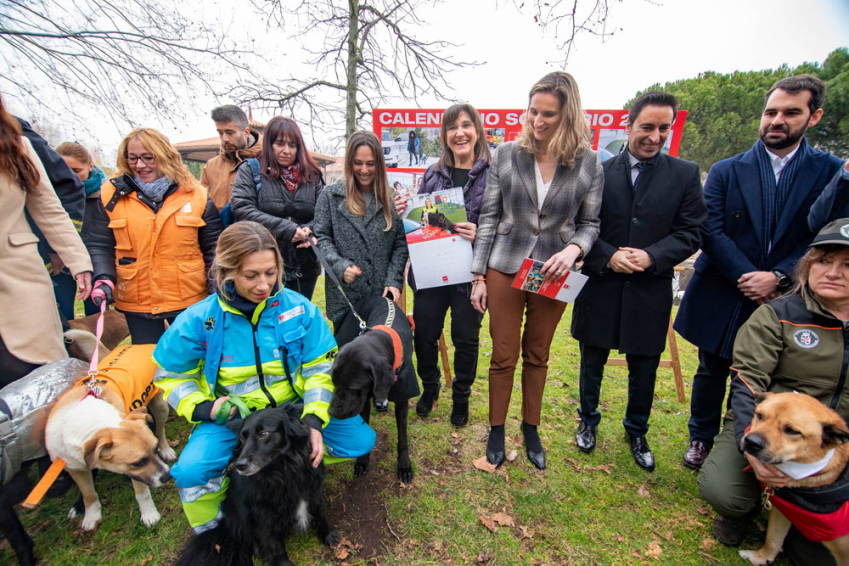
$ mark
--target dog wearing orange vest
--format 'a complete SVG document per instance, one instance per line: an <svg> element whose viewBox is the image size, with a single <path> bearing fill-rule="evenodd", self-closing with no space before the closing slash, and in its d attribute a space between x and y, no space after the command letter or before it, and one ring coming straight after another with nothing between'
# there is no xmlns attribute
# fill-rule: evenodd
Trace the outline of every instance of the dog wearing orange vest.
<svg viewBox="0 0 849 566"><path fill-rule="evenodd" d="M101 519L101 505L94 487L92 470L98 468L126 475L131 479L141 514L141 522L149 527L159 522L160 516L150 494L149 487L158 487L170 479L169 467L162 460L172 461L177 458L165 435L164 428L169 409L159 389L153 384L155 364L151 358L155 345L121 346L100 362L93 384L88 377L60 396L50 414L45 431L46 446L52 460L62 459L68 472L79 487L85 508L82 530L93 531ZM74 507L69 513L69 519L75 518L78 513ZM156 434L152 433L148 423L155 423Z"/></svg>
<svg viewBox="0 0 849 566"><path fill-rule="evenodd" d="M773 465L794 479L783 488L777 489L763 486L768 499L769 521L764 547L756 551L739 551L740 556L758 566L771 564L780 551L792 523L809 539L821 542L832 552L838 566L849 566L849 451L849 429L843 419L834 411L809 395L794 393L756 394L757 405L752 423L742 440L742 449L765 464Z"/></svg>
<svg viewBox="0 0 849 566"><path fill-rule="evenodd" d="M334 390L328 413L336 419L350 418L359 413L367 424L370 419L371 407L368 400L373 399L377 412L388 411L389 401L393 402L398 436L397 474L400 481L407 483L412 481L414 473L409 454L407 430L408 400L420 394L415 371L412 365L412 330L411 323L400 309L387 297L371 296L359 301L353 306L369 327L359 336L356 317L348 315L336 333L340 347L331 371ZM362 476L367 473L369 465L369 453L358 458L355 464L355 476ZM344 338L352 334L356 337L346 343Z"/></svg>

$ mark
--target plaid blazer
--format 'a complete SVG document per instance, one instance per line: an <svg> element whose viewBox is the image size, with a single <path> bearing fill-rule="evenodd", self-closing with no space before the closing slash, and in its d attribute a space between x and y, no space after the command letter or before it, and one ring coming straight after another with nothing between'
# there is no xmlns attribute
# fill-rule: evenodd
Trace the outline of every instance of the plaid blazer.
<svg viewBox="0 0 849 566"><path fill-rule="evenodd" d="M545 261L571 243L578 245L584 256L588 253L599 234L600 226L599 217L604 181L603 171L598 154L590 149L576 161L574 169L558 164L550 188L540 209L538 203L533 156L511 141L498 147L491 164L479 219L472 268L473 273L485 273L488 267L508 274L517 273L525 257Z"/></svg>

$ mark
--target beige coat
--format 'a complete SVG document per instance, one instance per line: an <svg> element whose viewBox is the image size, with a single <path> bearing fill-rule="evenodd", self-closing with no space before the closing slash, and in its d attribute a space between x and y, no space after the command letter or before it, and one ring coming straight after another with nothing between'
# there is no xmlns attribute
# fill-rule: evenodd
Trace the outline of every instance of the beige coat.
<svg viewBox="0 0 849 566"><path fill-rule="evenodd" d="M93 270L89 255L50 183L43 165L27 139L21 138L27 153L41 175L36 196L29 195L7 175L0 172L0 305L0 334L9 352L21 360L35 364L44 364L67 357L57 308L51 280L37 249L38 238L32 231L25 216L26 209L49 243L73 275Z"/></svg>

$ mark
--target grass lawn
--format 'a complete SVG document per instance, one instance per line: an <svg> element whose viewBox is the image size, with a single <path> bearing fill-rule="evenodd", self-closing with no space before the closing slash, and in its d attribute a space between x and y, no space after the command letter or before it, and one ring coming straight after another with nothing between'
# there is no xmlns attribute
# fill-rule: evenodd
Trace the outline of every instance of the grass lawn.
<svg viewBox="0 0 849 566"><path fill-rule="evenodd" d="M513 397L507 423L507 451L516 450L519 456L493 474L476 469L473 462L484 455L487 436L488 370L491 345L486 317L482 331L478 379L472 391L470 425L456 431L450 424L451 396L443 388L438 408L425 420L416 416L411 399L410 443L416 478L410 485L401 485L395 477L395 423L391 413L371 417L379 438L367 478L353 478L353 464L343 463L328 467L327 491L330 520L346 539L338 550L325 549L312 534L296 537L289 546L291 559L297 564L362 564L412 566L430 564L551 565L572 564L744 564L735 551L715 542L710 533L712 513L696 492L696 474L680 462L688 440L689 384L696 366L696 349L682 339L678 342L688 398L686 403L677 403L671 370L660 368L648 440L656 456L657 471L647 474L633 463L621 424L627 399L627 373L624 367L608 367L601 402L602 419L595 453L585 456L573 443L577 421L579 352L569 333L570 307L560 324L552 348L540 434L547 453L548 470L538 471L528 462L521 444L519 379ZM78 493L75 488L62 498L45 500L37 510L18 510L44 565L84 564L159 565L173 563L190 531L173 484L152 491L163 520L152 529L143 527L128 479L103 472L97 484L103 506L103 522L94 534L79 532L79 520L68 522L66 515ZM168 428L169 438L184 446L190 427L172 416ZM765 514L742 546L755 549L762 543ZM0 565L17 563L5 541L0 552ZM320 280L315 300L323 310L323 285Z"/></svg>

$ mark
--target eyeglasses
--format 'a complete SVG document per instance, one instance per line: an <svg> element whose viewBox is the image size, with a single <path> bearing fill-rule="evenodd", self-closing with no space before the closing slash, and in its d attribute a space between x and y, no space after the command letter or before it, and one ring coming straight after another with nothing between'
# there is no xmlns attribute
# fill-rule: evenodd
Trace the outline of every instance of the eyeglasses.
<svg viewBox="0 0 849 566"><path fill-rule="evenodd" d="M143 164L150 166L154 165L156 161L156 157L154 155L147 154L139 156L131 155L126 156L126 161L131 165L135 165L140 159Z"/></svg>

